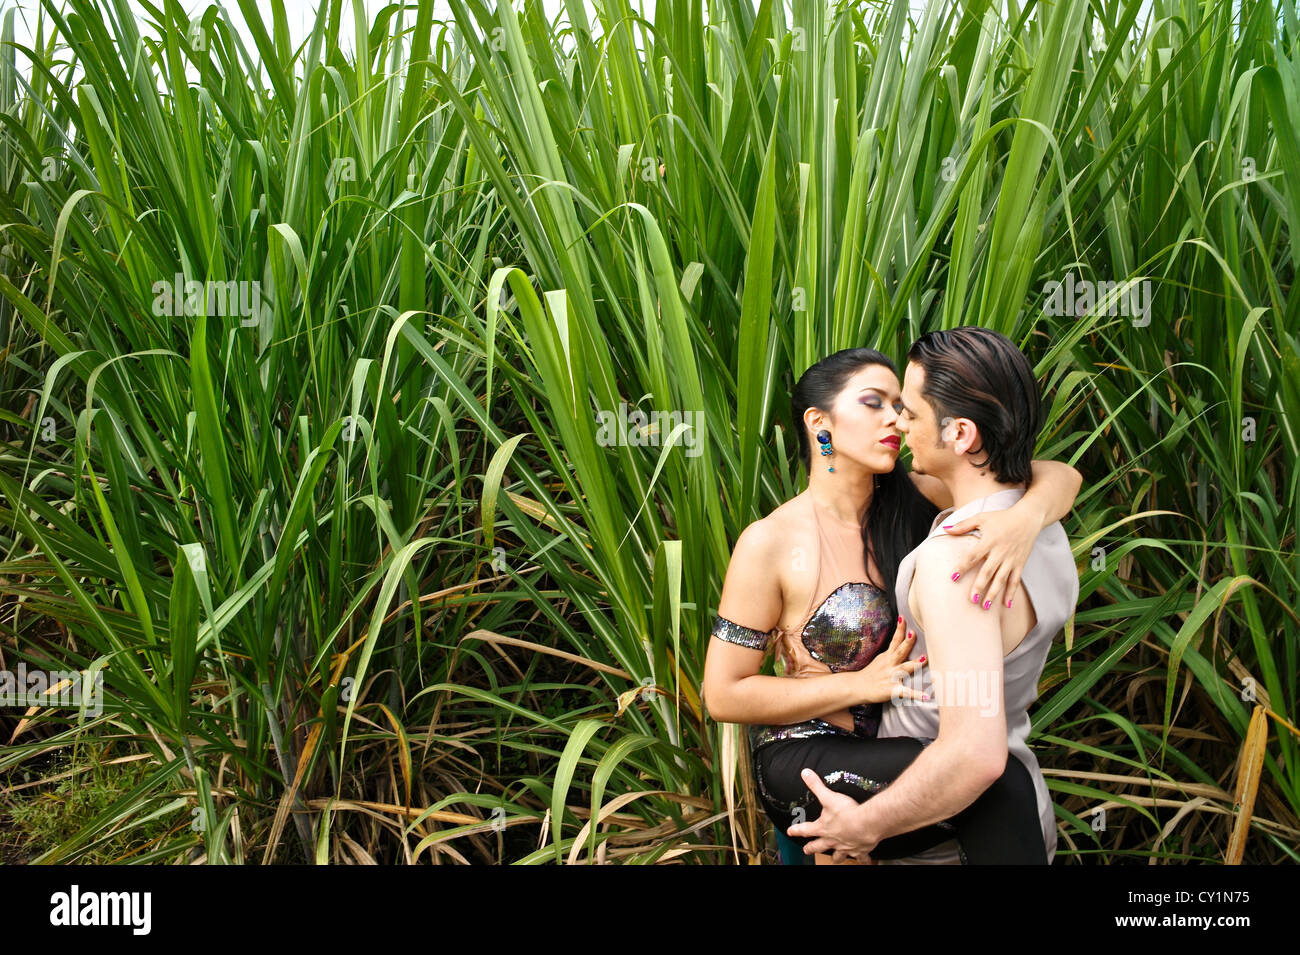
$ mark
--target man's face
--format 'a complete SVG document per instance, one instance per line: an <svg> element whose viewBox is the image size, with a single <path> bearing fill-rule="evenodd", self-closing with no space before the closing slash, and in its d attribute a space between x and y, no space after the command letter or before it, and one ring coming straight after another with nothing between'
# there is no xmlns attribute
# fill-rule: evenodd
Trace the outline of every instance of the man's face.
<svg viewBox="0 0 1300 955"><path fill-rule="evenodd" d="M933 409L922 393L924 382L924 369L914 362L909 362L906 369L901 393L902 411L898 418L897 428L904 433L906 442L912 453L912 470L924 474L932 474L943 470L943 459L939 453L944 450L939 426Z"/></svg>

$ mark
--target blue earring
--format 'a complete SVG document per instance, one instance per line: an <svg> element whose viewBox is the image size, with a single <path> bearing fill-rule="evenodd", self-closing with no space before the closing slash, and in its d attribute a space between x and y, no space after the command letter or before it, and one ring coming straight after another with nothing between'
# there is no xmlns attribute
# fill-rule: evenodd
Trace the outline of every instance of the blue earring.
<svg viewBox="0 0 1300 955"><path fill-rule="evenodd" d="M816 433L817 440L821 446L820 452L822 456L828 456L834 453L831 444L831 435L827 430L823 429ZM834 473L834 466L828 466L828 472Z"/></svg>

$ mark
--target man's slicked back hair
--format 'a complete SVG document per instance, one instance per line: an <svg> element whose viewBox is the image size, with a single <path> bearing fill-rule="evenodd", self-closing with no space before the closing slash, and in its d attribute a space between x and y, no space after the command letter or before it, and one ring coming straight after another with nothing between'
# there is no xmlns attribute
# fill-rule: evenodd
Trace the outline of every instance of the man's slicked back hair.
<svg viewBox="0 0 1300 955"><path fill-rule="evenodd" d="M931 405L942 430L944 419L968 418L978 426L981 443L977 453L985 457L974 465L991 470L998 483L1030 483L1033 451L1044 421L1039 388L1027 358L1005 335L976 325L925 333L913 343L906 357L924 370L922 394Z"/></svg>

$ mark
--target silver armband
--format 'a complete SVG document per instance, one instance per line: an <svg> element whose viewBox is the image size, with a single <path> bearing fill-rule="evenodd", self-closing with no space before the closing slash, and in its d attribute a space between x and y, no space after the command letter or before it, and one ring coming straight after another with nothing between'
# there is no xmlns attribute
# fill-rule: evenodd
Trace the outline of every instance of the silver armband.
<svg viewBox="0 0 1300 955"><path fill-rule="evenodd" d="M725 641L757 650L766 650L771 639L771 631L764 633L738 624L718 615L715 619L712 635Z"/></svg>

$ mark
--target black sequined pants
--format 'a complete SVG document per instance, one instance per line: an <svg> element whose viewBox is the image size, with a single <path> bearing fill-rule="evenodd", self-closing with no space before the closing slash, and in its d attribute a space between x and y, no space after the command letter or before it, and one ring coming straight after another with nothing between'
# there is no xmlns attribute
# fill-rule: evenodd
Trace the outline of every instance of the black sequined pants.
<svg viewBox="0 0 1300 955"><path fill-rule="evenodd" d="M896 779L930 741L904 737L861 739L844 733L772 741L757 749L752 760L759 793L769 817L782 833L802 815L802 821L817 820L822 806L799 775L805 767L817 771L830 789L864 801ZM957 838L964 864L1047 864L1035 791L1029 772L1018 758L1010 753L1004 773L968 807L949 820L883 840L871 854L875 859L898 859ZM792 839L802 847L812 840Z"/></svg>

